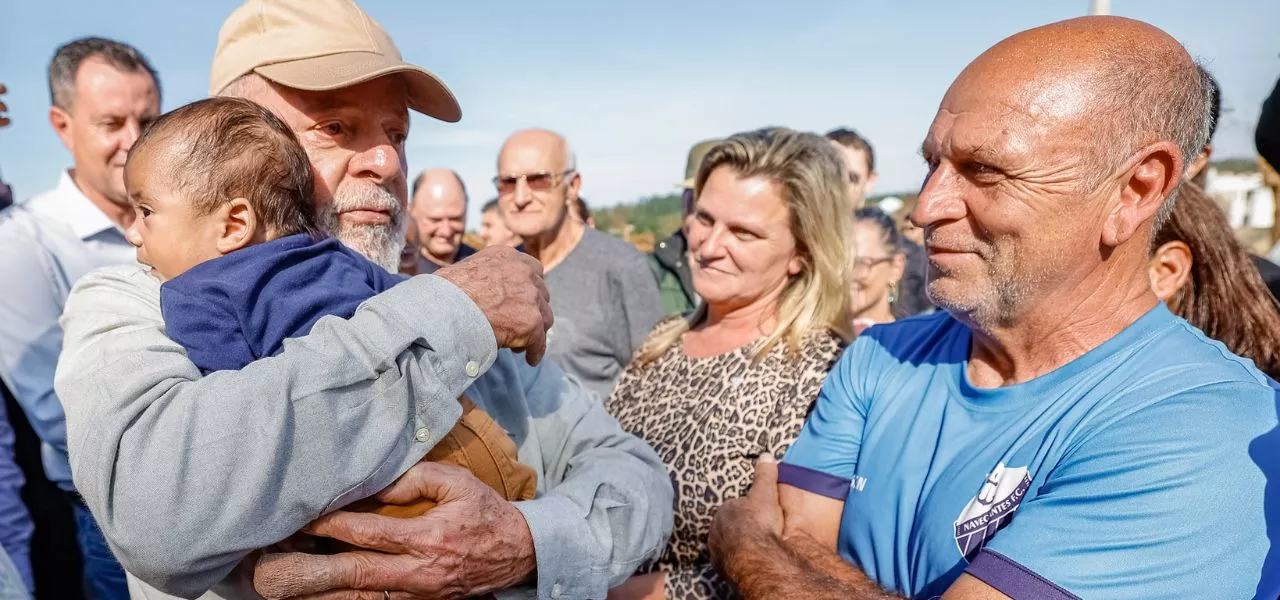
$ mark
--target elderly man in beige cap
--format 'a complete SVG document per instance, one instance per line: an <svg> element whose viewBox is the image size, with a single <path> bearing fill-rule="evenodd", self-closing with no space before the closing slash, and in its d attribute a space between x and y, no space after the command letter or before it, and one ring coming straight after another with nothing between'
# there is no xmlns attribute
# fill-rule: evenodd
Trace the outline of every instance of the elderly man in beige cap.
<svg viewBox="0 0 1280 600"><path fill-rule="evenodd" d="M647 445L622 431L591 392L550 363L539 364L552 318L539 263L510 247L485 250L427 276L414 277L365 302L351 319L322 318L307 336L290 341L282 353L237 370L202 375L162 329L158 283L137 267L91 272L72 292L62 323L67 335L55 385L64 404L75 481L121 562L137 579L131 588L138 597L255 597L247 582L268 598L319 595L347 598L440 598L478 595L599 598L663 546L671 527L671 487L661 463ZM251 0L233 13L220 31L210 93L245 97L268 107L295 131L314 168L318 209L325 230L389 270L397 268L407 216L404 147L411 109L450 122L461 118L454 96L432 73L404 61L381 27L348 0ZM520 461L537 471L538 493L534 500L510 503L463 469L419 460L453 427L462 410L456 400L463 391L513 437ZM309 523L308 532L371 550L316 556L270 550L260 559L250 554L289 538ZM433 499L437 507L418 518L399 518L337 510L382 490L377 499L393 505Z"/></svg>

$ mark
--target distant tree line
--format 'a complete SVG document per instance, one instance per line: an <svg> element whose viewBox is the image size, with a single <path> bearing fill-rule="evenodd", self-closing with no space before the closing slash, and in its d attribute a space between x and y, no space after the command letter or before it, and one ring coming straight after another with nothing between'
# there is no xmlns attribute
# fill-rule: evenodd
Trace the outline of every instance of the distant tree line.
<svg viewBox="0 0 1280 600"><path fill-rule="evenodd" d="M655 195L643 198L635 202L602 209L593 209L593 215L598 229L621 235L628 232L627 226L631 226L629 234L649 233L658 239L665 238L681 226L680 206L682 197L678 192L664 195Z"/></svg>
<svg viewBox="0 0 1280 600"><path fill-rule="evenodd" d="M1236 158L1211 161L1210 166L1216 168L1221 172L1236 173L1251 173L1258 172L1259 168L1256 159Z"/></svg>

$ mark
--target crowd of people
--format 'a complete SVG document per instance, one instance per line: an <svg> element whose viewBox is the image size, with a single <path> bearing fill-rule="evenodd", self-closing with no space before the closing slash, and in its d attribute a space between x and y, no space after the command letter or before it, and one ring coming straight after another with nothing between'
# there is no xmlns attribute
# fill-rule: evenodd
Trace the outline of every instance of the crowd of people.
<svg viewBox="0 0 1280 600"><path fill-rule="evenodd" d="M451 123L462 118L458 100L432 72L404 60L386 32L350 0L247 0L220 28L207 98L161 113L161 75L126 41L82 37L57 48L49 65L50 123L72 157L55 188L0 211L0 341L0 599L331 598L835 599L1274 598L1280 595L1280 311L1271 264L1244 249L1202 184L1222 100L1214 79L1165 31L1115 16L1073 19L1013 34L974 59L950 86L921 147L929 172L906 222L866 203L877 179L873 143L845 126L820 134L772 126L697 142L686 155L681 227L646 253L594 227L570 140L542 127L513 132L496 150L492 196L481 208L480 246L463 243L472 191L445 166L407 172L409 110Z"/></svg>

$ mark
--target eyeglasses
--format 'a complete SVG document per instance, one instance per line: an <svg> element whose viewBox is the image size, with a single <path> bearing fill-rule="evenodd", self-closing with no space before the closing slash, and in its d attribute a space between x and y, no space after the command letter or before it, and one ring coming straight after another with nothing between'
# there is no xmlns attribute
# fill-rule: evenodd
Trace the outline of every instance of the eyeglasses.
<svg viewBox="0 0 1280 600"><path fill-rule="evenodd" d="M879 258L861 257L854 261L854 270L860 272L868 271L878 265L892 261L894 257L883 257Z"/></svg>
<svg viewBox="0 0 1280 600"><path fill-rule="evenodd" d="M549 190L556 184L558 179L575 171L575 169L569 169L559 173L553 173L544 171L516 176L510 175L503 175L495 176L492 181L495 187L500 195L509 195L514 193L520 181L524 181L531 190L537 192L543 192Z"/></svg>

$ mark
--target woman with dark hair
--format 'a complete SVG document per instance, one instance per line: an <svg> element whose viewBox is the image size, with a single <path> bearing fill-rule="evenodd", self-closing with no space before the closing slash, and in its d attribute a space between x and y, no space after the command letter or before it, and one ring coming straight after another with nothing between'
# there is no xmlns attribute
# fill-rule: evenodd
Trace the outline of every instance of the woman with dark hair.
<svg viewBox="0 0 1280 600"><path fill-rule="evenodd" d="M893 219L878 208L864 208L856 210L854 232L856 249L853 264L850 295L853 330L858 333L872 325L894 321L899 314L896 304L900 283L903 279L906 260L901 248L900 234Z"/></svg>
<svg viewBox="0 0 1280 600"><path fill-rule="evenodd" d="M1273 378L1280 378L1280 309L1264 283L1248 252L1236 240L1222 212L1201 189L1186 182L1180 189L1172 216L1156 235L1149 271L1153 292L1166 302L1170 310L1203 331L1207 336L1223 343L1233 353L1253 360L1259 369Z"/></svg>

